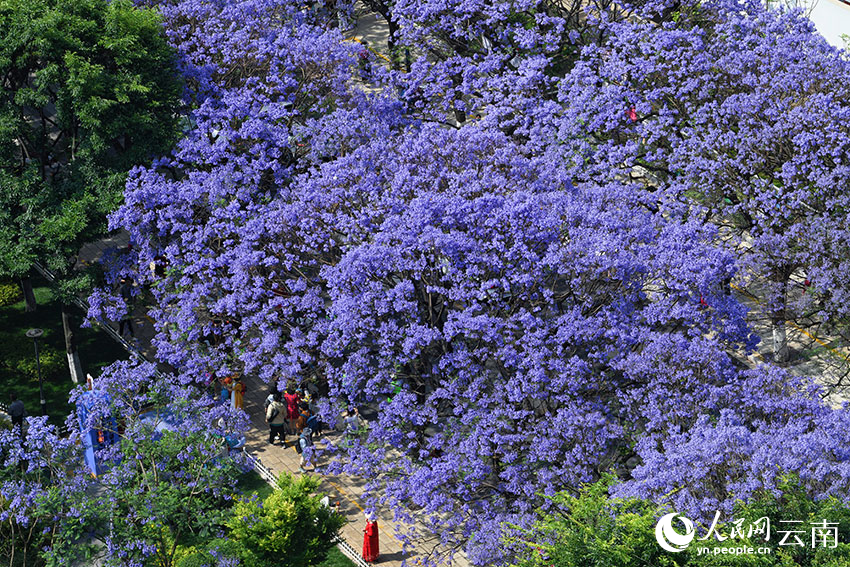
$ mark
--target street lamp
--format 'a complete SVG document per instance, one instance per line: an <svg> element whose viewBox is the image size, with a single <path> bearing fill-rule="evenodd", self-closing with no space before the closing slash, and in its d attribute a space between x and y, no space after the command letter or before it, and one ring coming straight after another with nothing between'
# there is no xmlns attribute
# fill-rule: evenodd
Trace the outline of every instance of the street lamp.
<svg viewBox="0 0 850 567"><path fill-rule="evenodd" d="M43 330L35 328L37 329L31 329L26 332L26 336L33 339L36 359L39 385L41 412L42 415L46 415L46 401L44 398L42 382L42 378L40 366L40 362L38 346L38 340L43 334Z"/></svg>

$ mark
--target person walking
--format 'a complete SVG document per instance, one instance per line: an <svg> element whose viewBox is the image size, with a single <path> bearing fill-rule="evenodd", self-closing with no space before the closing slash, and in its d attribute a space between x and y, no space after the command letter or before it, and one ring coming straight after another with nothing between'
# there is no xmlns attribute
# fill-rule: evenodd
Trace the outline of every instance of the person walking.
<svg viewBox="0 0 850 567"><path fill-rule="evenodd" d="M358 64L360 77L363 82L370 82L373 76L372 71L372 64L368 41L364 40L359 42L361 43L361 48L358 54Z"/></svg>
<svg viewBox="0 0 850 567"><path fill-rule="evenodd" d="M12 424L13 430L16 424L20 427L21 434L23 432L23 420L26 414L24 405L22 401L17 399L15 392L10 394L11 403L8 409Z"/></svg>
<svg viewBox="0 0 850 567"><path fill-rule="evenodd" d="M121 278L120 283L119 292L127 307L127 312L122 318L119 323L119 334L123 339L125 331L129 331L130 338L134 338L134 332L132 320L133 316L134 302L133 293L132 291L133 283L131 278Z"/></svg>
<svg viewBox="0 0 850 567"><path fill-rule="evenodd" d="M311 466L315 472L315 465L312 464L313 450L312 431L309 427L305 427L300 434L296 446L296 450L300 454L299 471L303 473L307 472L304 465Z"/></svg>
<svg viewBox="0 0 850 567"><path fill-rule="evenodd" d="M266 421L269 425L269 444L274 445L275 440L279 436L283 445L287 442L285 438L286 435L285 430L287 415L286 410L286 406L282 403L280 393L276 392L273 400L266 410Z"/></svg>

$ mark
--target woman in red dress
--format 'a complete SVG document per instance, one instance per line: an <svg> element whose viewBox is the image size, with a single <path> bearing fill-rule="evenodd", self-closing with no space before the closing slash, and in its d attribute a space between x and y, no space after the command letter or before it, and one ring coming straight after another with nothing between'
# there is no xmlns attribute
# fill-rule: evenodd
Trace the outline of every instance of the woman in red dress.
<svg viewBox="0 0 850 567"><path fill-rule="evenodd" d="M299 407L300 397L295 390L294 386L290 385L287 389L287 391L284 395L285 402L287 407L287 419L290 434L295 434L295 424L300 414Z"/></svg>

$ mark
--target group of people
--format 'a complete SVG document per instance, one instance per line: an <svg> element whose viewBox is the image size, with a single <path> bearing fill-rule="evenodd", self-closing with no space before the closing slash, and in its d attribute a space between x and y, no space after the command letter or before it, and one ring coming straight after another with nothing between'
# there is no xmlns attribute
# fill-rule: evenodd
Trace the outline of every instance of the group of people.
<svg viewBox="0 0 850 567"><path fill-rule="evenodd" d="M247 387L238 374L234 374L226 377L220 380L221 390L221 401L225 403L230 403L232 407L239 409L243 409L243 400Z"/></svg>
<svg viewBox="0 0 850 567"><path fill-rule="evenodd" d="M313 437L322 435L324 425L320 419L316 399L318 392L316 386L304 388L296 387L294 383L289 384L284 392L279 391L277 383L272 383L264 403L265 419L269 427L269 445L275 445L279 439L281 445L287 447L286 436L295 436L296 440L293 446L300 455L299 471L306 472L305 466L315 469L313 462ZM231 403L234 407L242 409L243 397L247 388L236 374L219 380L221 387L221 400L225 403ZM352 407L342 415L342 425L347 434L355 434L363 428L363 422L357 409Z"/></svg>
<svg viewBox="0 0 850 567"><path fill-rule="evenodd" d="M286 435L297 435L295 450L301 454L299 466L300 472L306 472L305 466L312 466L313 446L313 435L321 435L323 429L312 395L300 388L296 388L291 384L284 393L278 391L276 385L272 385L265 403L266 421L269 425L269 444L274 445L279 436L282 445L286 446Z"/></svg>

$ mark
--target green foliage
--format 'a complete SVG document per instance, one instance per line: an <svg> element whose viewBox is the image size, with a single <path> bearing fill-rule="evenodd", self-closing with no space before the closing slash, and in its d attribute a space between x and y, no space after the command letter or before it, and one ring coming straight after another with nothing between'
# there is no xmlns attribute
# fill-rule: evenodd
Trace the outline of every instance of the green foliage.
<svg viewBox="0 0 850 567"><path fill-rule="evenodd" d="M133 165L145 163L168 149L177 136L176 111L181 91L174 52L167 44L155 10L136 8L127 0L0 0L0 72L5 80L0 98L0 274L23 274L38 258L59 273L66 273L80 245L105 232L105 217L120 201L126 173Z"/></svg>
<svg viewBox="0 0 850 567"><path fill-rule="evenodd" d="M585 486L577 497L561 492L550 499L555 508L542 515L531 530L517 529L507 543L519 552L515 567L836 567L850 565L850 545L841 542L850 542L850 508L833 498L817 502L812 501L793 478L786 478L781 486L782 494L765 493L748 503L738 502L733 516L745 526L766 517L772 530L770 537L766 542L763 535L746 533L730 537L732 522L719 526L719 533L728 538L720 542L713 536L701 541L707 531L707 526L698 526L697 536L684 551L677 553L665 552L655 540L655 528L658 518L671 510L651 502L634 499L625 500L610 498L607 493L615 478L606 475L599 482ZM824 521L837 524L839 542L836 548L812 547L810 525ZM797 529L805 531L802 537L807 546L779 545L781 538L778 529ZM742 548L770 548L770 553L734 554ZM802 527L784 527L783 521L800 521Z"/></svg>
<svg viewBox="0 0 850 567"><path fill-rule="evenodd" d="M644 566L663 567L687 565L681 556L667 553L659 547L654 537L654 529L659 507L646 501L608 499L608 489L614 478L606 475L601 481L584 487L579 496L575 497L563 492L552 497L552 502L557 508L557 513L544 515L530 532L519 531L508 543L523 550L517 567L548 567L552 565L559 567L631 567Z"/></svg>
<svg viewBox="0 0 850 567"><path fill-rule="evenodd" d="M37 415L39 411L39 390L35 362L33 342L24 335L27 330L34 327L43 329L45 333L39 341L44 396L52 423L61 424L73 408L68 402L68 394L72 387L64 346L61 318L61 304L56 295L41 279L35 278L33 291L39 305L36 312L25 312L24 301L5 307L0 307L0 394L14 391L23 402L30 415ZM127 358L127 353L105 333L93 327L80 329L75 333L84 371L98 377L102 367L118 359ZM82 318L82 314L72 310L72 323L75 327Z"/></svg>
<svg viewBox="0 0 850 567"><path fill-rule="evenodd" d="M153 431L153 423L121 439L121 473L116 466L107 482L116 481L110 488L115 508L111 512L113 536L117 541L132 542L139 538L156 544L156 564L167 567L174 565L178 546L193 540L207 540L223 525L229 511L234 479L242 472L239 466L224 450L222 440L202 431Z"/></svg>
<svg viewBox="0 0 850 567"><path fill-rule="evenodd" d="M0 307L11 305L19 301L23 298L23 294L19 285L15 283L0 283Z"/></svg>
<svg viewBox="0 0 850 567"><path fill-rule="evenodd" d="M313 564L324 559L345 520L342 516L321 505L321 495L313 494L319 484L315 478L304 475L296 479L289 475L284 475L279 478L277 489L259 505L257 499L242 499L234 506L232 517L227 521L232 537L244 547L255 552L258 559L271 567L297 567Z"/></svg>
<svg viewBox="0 0 850 567"><path fill-rule="evenodd" d="M21 380L38 381L38 374L33 341L25 336L23 329L7 329L0 330L0 367L17 375ZM43 377L53 377L62 374L67 367L67 360L64 352L42 342L39 346L39 359Z"/></svg>
<svg viewBox="0 0 850 567"><path fill-rule="evenodd" d="M250 566L258 566L262 564L255 554L240 543L229 539L215 539L200 547L192 547L180 550L176 556L175 567L216 567L218 563L217 556L229 557L238 559L241 565Z"/></svg>
<svg viewBox="0 0 850 567"><path fill-rule="evenodd" d="M789 565L807 567L836 567L850 565L850 508L835 497L831 497L820 501L814 501L808 497L795 477L789 475L784 477L779 485L780 495L766 493L747 504L739 503L735 513L736 517L743 517L750 521L764 517L768 518L772 526L803 531L801 538L807 546L778 546L779 538L773 538L764 545L771 547L773 556L777 559L776 565ZM836 548L811 547L811 525L824 521L836 524L838 544ZM800 527L783 527L782 521L801 521Z"/></svg>

